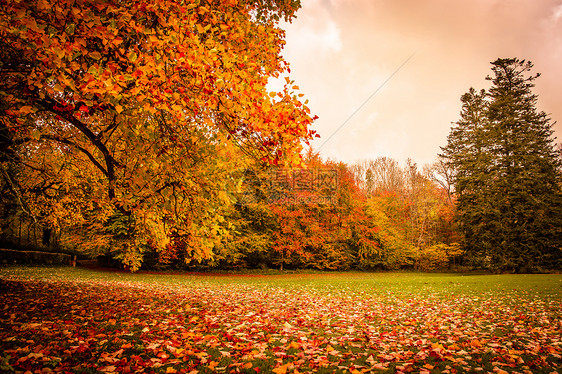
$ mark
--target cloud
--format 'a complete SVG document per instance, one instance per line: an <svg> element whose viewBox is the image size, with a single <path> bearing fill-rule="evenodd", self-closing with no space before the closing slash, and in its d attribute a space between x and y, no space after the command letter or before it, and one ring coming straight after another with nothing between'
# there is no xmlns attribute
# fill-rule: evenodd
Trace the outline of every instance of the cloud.
<svg viewBox="0 0 562 374"><path fill-rule="evenodd" d="M336 53L340 51L342 47L342 42L340 36L340 30L329 11L329 6L323 6L323 1L313 0L308 0L308 7L318 10L314 14L307 12L299 13L298 21L294 25L284 24L289 27L291 31L287 36L287 42L291 47L292 54L307 53L305 54L316 53Z"/></svg>
<svg viewBox="0 0 562 374"><path fill-rule="evenodd" d="M322 155L350 162L368 157L387 156L403 161L410 156L420 164L432 161L445 143L452 122L458 120L460 109L460 96L471 87L487 88L489 84L484 78L491 72L489 63L499 57L517 57L533 61L537 72L543 75L537 81L536 92L539 96L539 108L549 113L559 122L555 130L562 136L562 0L475 0L471 1L435 0L406 0L394 1L372 0L306 0L292 25L287 25L287 43L284 55L291 64L292 76L310 101L310 109L321 118L314 125L323 137L313 144L322 148ZM382 83L414 52L413 58L381 88ZM350 120L350 115L378 88L377 94ZM325 143L344 122L344 126L329 141Z"/></svg>
<svg viewBox="0 0 562 374"><path fill-rule="evenodd" d="M561 4L554 8L554 12L552 18L554 22L558 22L561 18L562 20L562 4Z"/></svg>

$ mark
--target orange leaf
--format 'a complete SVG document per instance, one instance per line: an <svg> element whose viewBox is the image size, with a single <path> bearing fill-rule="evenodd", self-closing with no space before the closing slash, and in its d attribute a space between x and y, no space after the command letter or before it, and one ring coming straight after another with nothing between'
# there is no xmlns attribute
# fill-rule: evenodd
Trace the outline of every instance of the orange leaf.
<svg viewBox="0 0 562 374"><path fill-rule="evenodd" d="M288 366L291 364L286 364L279 367L273 369L272 371L277 374L286 374L287 372Z"/></svg>
<svg viewBox="0 0 562 374"><path fill-rule="evenodd" d="M473 347L478 348L482 347L482 346L481 342L477 339L475 339L471 341L470 345Z"/></svg>
<svg viewBox="0 0 562 374"><path fill-rule="evenodd" d="M302 348L301 347L300 343L294 341L290 343L289 348L298 349Z"/></svg>

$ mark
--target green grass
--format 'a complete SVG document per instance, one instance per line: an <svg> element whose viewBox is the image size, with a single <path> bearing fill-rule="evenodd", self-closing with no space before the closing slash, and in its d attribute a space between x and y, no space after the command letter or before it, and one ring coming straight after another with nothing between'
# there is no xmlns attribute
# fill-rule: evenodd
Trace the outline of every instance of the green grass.
<svg viewBox="0 0 562 374"><path fill-rule="evenodd" d="M0 278L5 286L1 296L7 303L0 310L0 352L0 370L33 371L48 364L51 369L77 372L126 371L200 373L223 372L265 373L306 372L329 373L394 372L466 372L481 371L548 373L562 370L562 274L494 275L400 273L311 273L229 274L131 273L67 267L9 267L0 269Z"/></svg>
<svg viewBox="0 0 562 374"><path fill-rule="evenodd" d="M267 274L235 274L149 273L145 272L133 273L118 271L65 267L0 267L0 277L7 278L42 280L91 281L123 282L143 284L157 284L190 287L205 285L233 285L272 286L290 289L301 288L318 292L330 292L382 294L392 293L403 296L425 294L457 294L472 295L514 293L522 297L543 297L556 300L562 299L562 274L524 274L480 275L445 273L363 273L355 272L333 273L293 273L289 274L276 272Z"/></svg>

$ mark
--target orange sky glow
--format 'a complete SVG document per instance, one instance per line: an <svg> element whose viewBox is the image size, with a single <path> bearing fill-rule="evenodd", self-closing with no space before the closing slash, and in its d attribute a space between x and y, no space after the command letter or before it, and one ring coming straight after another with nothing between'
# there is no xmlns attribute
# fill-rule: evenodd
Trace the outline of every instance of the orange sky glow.
<svg viewBox="0 0 562 374"><path fill-rule="evenodd" d="M409 157L421 166L433 162L446 140L452 122L459 120L460 98L471 86L477 89L490 87L485 77L491 73L490 62L500 57L515 57L532 61L535 66L534 71L543 74L536 82L535 93L539 95L538 108L550 114L553 121L558 121L554 128L560 143L562 136L562 0L477 0L467 1L445 0L304 0L293 24L283 24L287 43L282 54L291 65L291 77L305 95L313 115L319 116L313 127L322 137L311 144L326 158L352 163L356 161L384 156L392 157L402 163Z"/></svg>

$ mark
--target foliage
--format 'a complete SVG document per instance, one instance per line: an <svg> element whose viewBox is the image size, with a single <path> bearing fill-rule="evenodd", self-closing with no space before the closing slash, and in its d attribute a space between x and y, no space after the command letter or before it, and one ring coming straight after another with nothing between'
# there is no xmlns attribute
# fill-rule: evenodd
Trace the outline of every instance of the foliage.
<svg viewBox="0 0 562 374"><path fill-rule="evenodd" d="M386 191L377 178L372 178L370 182L379 186L370 195L355 166L323 160L311 151L304 156L304 167L299 169L239 170L233 172L229 196L236 202L224 220L232 226L231 236L215 249L214 260L205 263L206 267L228 268L246 268L315 269L319 270L427 268L432 269L450 267L453 253L446 250L447 257L440 263L433 259L430 265L425 265L426 258L434 258L429 254L424 256L424 251L435 252L430 246L441 245L447 247L455 242L456 237L452 223L453 209L445 190L421 173L413 163L407 168L395 169L403 183L400 191ZM322 195L322 191L286 187L295 183L301 172L313 175L322 171L333 172L338 184L326 195ZM274 187L275 182L287 183L284 188ZM384 164L397 165L390 159L385 159Z"/></svg>
<svg viewBox="0 0 562 374"><path fill-rule="evenodd" d="M181 373L242 372L296 373L303 372L357 373L370 372L514 372L550 373L558 371L562 362L560 301L560 275L521 275L483 276L399 274L302 274L279 276L200 276L111 273L68 269L0 269L1 297L7 301L0 322L0 367L17 371L126 372Z"/></svg>
<svg viewBox="0 0 562 374"><path fill-rule="evenodd" d="M442 268L444 264L448 264L450 260L461 255L462 251L458 243L454 243L453 245L448 245L443 243L439 243L429 247L425 248L417 253L416 264L416 269L422 271L433 271Z"/></svg>
<svg viewBox="0 0 562 374"><path fill-rule="evenodd" d="M377 194L370 198L367 203L367 213L373 221L373 224L379 227L378 238L381 248L381 253L378 264L372 264L391 269L397 269L403 266L412 265L413 261L414 246L409 241L407 237L407 221L408 208L396 193L390 192Z"/></svg>
<svg viewBox="0 0 562 374"><path fill-rule="evenodd" d="M275 229L275 220L272 212L266 204L262 204L252 203L253 204L240 205L228 215L228 221L234 226L232 238L225 243L224 252L220 262L216 265L227 268L231 267L256 268L267 267L272 264L273 238L273 232Z"/></svg>
<svg viewBox="0 0 562 374"><path fill-rule="evenodd" d="M420 269L427 267L421 261L435 251L431 247L443 245L447 247L458 240L453 222L454 203L443 186L436 181L434 169L426 168L419 170L416 164L409 159L403 168L394 160L382 156L376 160L359 163L351 167L356 182L366 196L366 213L378 229L375 236L379 246L376 256L370 257L371 267L393 269L413 267ZM448 267L450 258L447 256L437 267L441 268Z"/></svg>
<svg viewBox="0 0 562 374"><path fill-rule="evenodd" d="M559 267L562 256L562 217L561 160L552 138L552 122L546 114L536 109L537 97L532 91L536 76L528 76L533 64L517 59L499 59L492 63L493 77L489 77L493 87L478 92L472 88L461 97L462 105L461 118L451 130L447 146L443 148L443 158L454 171L454 181L460 230L464 235L464 246L474 259L498 271L528 271Z"/></svg>
<svg viewBox="0 0 562 374"><path fill-rule="evenodd" d="M279 18L290 20L299 6L299 1L223 1L219 2L137 1L120 2L81 0L45 1L2 1L0 5L0 125L2 188L10 188L12 198L29 217L52 229L67 228L70 233L69 244L85 248L93 254L110 252L133 270L139 267L145 251L165 252L181 244L187 261L208 259L228 235L222 210L229 202L222 189L228 172L242 151L263 163L297 162L302 140L307 141L314 134L309 128L313 118L294 92L297 88L289 79L282 93L266 92L268 78L285 73L289 69L280 54L285 35L277 26Z"/></svg>

